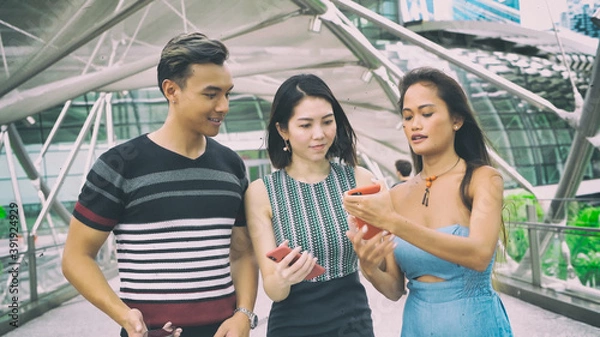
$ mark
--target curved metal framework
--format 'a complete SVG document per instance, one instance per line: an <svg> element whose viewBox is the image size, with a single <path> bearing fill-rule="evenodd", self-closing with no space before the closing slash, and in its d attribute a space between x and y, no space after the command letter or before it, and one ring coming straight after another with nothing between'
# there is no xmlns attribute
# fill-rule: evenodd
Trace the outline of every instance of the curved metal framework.
<svg viewBox="0 0 600 337"><path fill-rule="evenodd" d="M96 151L115 144L113 110L114 92L155 86L154 69L160 47L178 31L200 30L225 41L231 50L231 66L236 82L236 93L258 97L270 101L279 83L295 72L313 72L329 82L346 109L359 137L361 154L372 170L382 176L385 168L392 168L394 159L408 155L408 147L399 140L396 128L400 120L396 112L398 97L396 82L403 72L361 33L343 11L351 12L405 41L409 42L542 109L552 112L575 128L577 134L555 197L557 201L550 206L551 217L555 223L563 200L574 196L583 176L582 164L589 160L599 134L600 118L597 66L582 111L568 112L557 108L547 100L375 13L349 0L299 0L223 1L211 8L202 2L174 0L116 0L110 1L80 0L71 2L67 8L49 8L46 2L39 2L39 11L32 15L33 22L20 26L10 20L15 11L0 16L0 49L4 71L0 73L0 151L4 148L14 201L18 205L20 226L23 235L18 260L19 265L28 264L28 307L34 307L43 296L65 285L56 279L54 284L47 284L37 276L41 271L39 251L55 250L54 257L60 258L59 246L65 235L55 225L55 221L69 222L70 214L60 199L63 185L80 186L81 180L68 176L74 170L87 171ZM49 181L42 168L48 153L61 145L52 142L72 111L74 99L90 91L99 93L57 174ZM61 104L62 108L51 131L40 149L36 149L37 159L32 160L33 152L24 145L14 123ZM218 140L232 143L240 151L260 148L261 133L249 132L244 134L222 134ZM531 244L533 258L519 267L533 273L533 287L545 287L538 269L539 246L534 239ZM533 186L496 153L493 158L506 174L526 189L536 193ZM36 195L41 206L32 223L20 192L26 189ZM525 224L531 230L566 230L554 225ZM25 187L18 177L19 173L14 157L18 161L31 185ZM28 8L23 2L14 0L5 5L18 10ZM265 172L265 159L248 162ZM103 262L109 265L113 262L110 247ZM597 293L586 288L584 292L600 301ZM567 288L580 296L582 287ZM88 151L84 158L79 152L85 146ZM378 130L376 137L368 136L374 128ZM51 23L43 19L50 13ZM106 143L97 142L102 135ZM102 123L106 134L100 134Z"/></svg>

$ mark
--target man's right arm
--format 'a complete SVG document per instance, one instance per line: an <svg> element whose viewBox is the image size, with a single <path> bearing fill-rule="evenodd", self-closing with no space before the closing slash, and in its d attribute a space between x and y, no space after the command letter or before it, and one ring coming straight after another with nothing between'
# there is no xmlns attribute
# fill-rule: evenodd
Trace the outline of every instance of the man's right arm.
<svg viewBox="0 0 600 337"><path fill-rule="evenodd" d="M77 219L72 218L63 254L62 265L62 270L65 277L78 291L83 297L110 317L117 323L128 331L130 337L142 337L142 332L146 330L141 312L136 309L129 308L118 296L108 283L104 275L95 260L97 253L109 236L110 232L100 231L87 226Z"/></svg>

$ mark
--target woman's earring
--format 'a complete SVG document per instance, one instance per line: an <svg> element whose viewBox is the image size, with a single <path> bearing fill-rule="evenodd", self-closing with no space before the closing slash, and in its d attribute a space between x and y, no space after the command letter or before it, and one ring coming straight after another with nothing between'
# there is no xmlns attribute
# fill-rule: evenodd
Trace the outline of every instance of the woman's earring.
<svg viewBox="0 0 600 337"><path fill-rule="evenodd" d="M283 151L287 152L290 151L290 146L288 140L284 140L285 146L283 147Z"/></svg>
<svg viewBox="0 0 600 337"><path fill-rule="evenodd" d="M458 126L456 125L454 125L454 130L457 131L458 131Z"/></svg>

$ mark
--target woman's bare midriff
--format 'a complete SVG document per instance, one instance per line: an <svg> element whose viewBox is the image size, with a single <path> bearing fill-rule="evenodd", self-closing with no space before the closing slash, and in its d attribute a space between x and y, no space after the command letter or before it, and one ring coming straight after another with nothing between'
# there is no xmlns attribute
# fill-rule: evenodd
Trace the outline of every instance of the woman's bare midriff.
<svg viewBox="0 0 600 337"><path fill-rule="evenodd" d="M445 279L441 278L431 275L424 275L417 278L416 279L417 281L427 283L431 283L442 282L446 281Z"/></svg>

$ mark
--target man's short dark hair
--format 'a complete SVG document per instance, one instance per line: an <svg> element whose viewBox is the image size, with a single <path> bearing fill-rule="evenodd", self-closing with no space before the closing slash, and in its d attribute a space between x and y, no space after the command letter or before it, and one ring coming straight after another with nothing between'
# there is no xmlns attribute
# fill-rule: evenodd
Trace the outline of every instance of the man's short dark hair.
<svg viewBox="0 0 600 337"><path fill-rule="evenodd" d="M409 176L412 170L412 165L410 161L400 159L395 162L396 171L397 170L403 177Z"/></svg>
<svg viewBox="0 0 600 337"><path fill-rule="evenodd" d="M185 89L186 81L191 75L190 65L212 63L218 65L223 65L229 54L228 50L224 44L218 40L210 39L204 34L197 32L191 33L183 33L171 39L162 50L160 60L157 68L158 86L163 93L162 84L165 79L173 80L180 88Z"/></svg>

